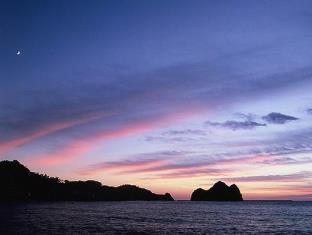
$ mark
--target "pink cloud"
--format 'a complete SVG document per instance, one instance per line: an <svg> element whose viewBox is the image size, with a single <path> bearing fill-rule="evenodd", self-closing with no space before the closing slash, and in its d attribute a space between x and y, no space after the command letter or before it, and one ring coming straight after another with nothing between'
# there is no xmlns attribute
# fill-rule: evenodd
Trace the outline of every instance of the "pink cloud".
<svg viewBox="0 0 312 235"><path fill-rule="evenodd" d="M63 148L59 149L55 152L31 157L31 164L40 166L45 165L52 165L64 163L72 160L76 158L81 156L91 150L94 145L99 142L103 141L107 141L123 137L125 137L153 130L153 129L167 125L174 122L178 122L186 119L198 114L200 110L194 108L192 109L188 108L187 111L183 111L177 112L173 114L164 116L162 117L152 118L141 121L134 122L120 126L112 130L100 132L95 134L91 136L85 136L81 138L75 140L65 145Z"/></svg>
<svg viewBox="0 0 312 235"><path fill-rule="evenodd" d="M171 179L173 176L180 177L195 177L193 176L198 175L202 176L206 172L210 172L217 169L211 169L211 167L220 166L230 166L234 164L249 163L258 163L267 160L272 157L268 156L249 156L247 157L243 157L231 159L222 159L211 162L205 162L178 164L168 161L164 164L155 166L147 166L139 171L142 173L150 173L159 174L159 178L164 178L165 175L170 176ZM116 164L112 166L108 169L103 165L103 169L107 170L111 170L115 167L118 174L129 174L138 173L138 168L137 170L135 163L131 166L127 167L127 169L119 168L118 164L122 164L122 162L116 162ZM229 168L228 170L223 169L218 172L229 172ZM164 174L160 174L163 172L168 172L169 171L175 171L173 172Z"/></svg>
<svg viewBox="0 0 312 235"><path fill-rule="evenodd" d="M166 179L185 178L189 178L204 177L202 176L209 177L213 176L216 177L225 176L227 173L232 172L231 170L227 169L221 169L207 168L208 167L199 169L198 168L192 169L188 169L188 168L176 171L175 172L165 173L158 174L158 175L154 177L150 177L147 179Z"/></svg>
<svg viewBox="0 0 312 235"><path fill-rule="evenodd" d="M0 142L0 153L4 153L9 151L17 147L31 142L34 140L64 129L72 127L80 124L104 117L106 115L100 114L96 114L91 117L84 118L77 120L70 120L57 123L54 123L43 127L37 131L26 136L19 137L5 142Z"/></svg>
<svg viewBox="0 0 312 235"><path fill-rule="evenodd" d="M92 174L96 172L104 170L122 172L131 169L131 170L135 168L138 171L145 169L145 168L154 167L160 166L166 164L167 161L162 159L157 160L153 159L146 159L148 160L134 161L114 162L112 162L96 164L90 166L82 169L77 172L82 175L87 175Z"/></svg>
<svg viewBox="0 0 312 235"><path fill-rule="evenodd" d="M213 176L224 177L231 173L232 173L238 170L230 167L234 165L239 165L243 162L244 163L261 163L271 158L271 156L251 156L243 157L232 159L222 159L211 162L211 161L194 163L195 162L176 164L176 155L172 158L169 154L164 161L164 156L157 156L157 152L153 158L154 159L144 160L122 160L120 161L94 164L79 171L79 174L86 174L87 171L89 175L94 171L98 172L103 170L113 172L111 173L121 175L119 174L127 175L144 173L145 174L152 174L153 176L145 177L150 179L183 178L190 178L206 176ZM221 166L223 168L215 168Z"/></svg>
<svg viewBox="0 0 312 235"><path fill-rule="evenodd" d="M310 172L301 172L297 173L284 175L265 175L249 176L239 177L229 178L225 178L221 180L225 180L235 182L300 182L305 179L310 178L312 177L312 173Z"/></svg>

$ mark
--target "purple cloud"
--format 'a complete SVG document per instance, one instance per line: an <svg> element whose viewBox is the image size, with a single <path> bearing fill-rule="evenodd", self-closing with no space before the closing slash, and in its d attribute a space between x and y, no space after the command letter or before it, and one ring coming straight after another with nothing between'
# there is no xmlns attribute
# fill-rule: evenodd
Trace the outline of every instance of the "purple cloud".
<svg viewBox="0 0 312 235"><path fill-rule="evenodd" d="M210 126L217 127L219 127L233 130L234 131L241 129L246 129L244 130L252 129L256 127L262 127L267 125L263 123L260 123L252 121L234 121L218 122L214 122L208 121L204 123Z"/></svg>
<svg viewBox="0 0 312 235"><path fill-rule="evenodd" d="M298 120L299 118L283 114L275 112L272 112L267 115L262 117L262 119L269 123L274 124L285 124L286 122Z"/></svg>
<svg viewBox="0 0 312 235"><path fill-rule="evenodd" d="M295 174L275 175L264 175L250 176L240 177L222 178L221 180L227 181L238 182L291 182L300 181L304 179L307 179L312 177L312 172L308 171L302 171L304 172L293 173Z"/></svg>

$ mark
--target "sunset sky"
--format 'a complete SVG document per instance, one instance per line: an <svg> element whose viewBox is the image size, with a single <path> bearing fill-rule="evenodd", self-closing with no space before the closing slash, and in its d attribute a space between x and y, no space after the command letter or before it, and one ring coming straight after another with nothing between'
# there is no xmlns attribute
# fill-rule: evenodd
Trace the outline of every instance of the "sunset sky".
<svg viewBox="0 0 312 235"><path fill-rule="evenodd" d="M221 180L228 184L236 183L246 199L281 199L312 200L312 1L297 0L225 1L142 0L82 1L38 0L18 1L0 1L0 160L17 160L26 165L30 170L70 180L93 179L108 185L135 184L158 193L170 192L175 199L189 199L193 190L199 187L208 188L216 181Z"/></svg>

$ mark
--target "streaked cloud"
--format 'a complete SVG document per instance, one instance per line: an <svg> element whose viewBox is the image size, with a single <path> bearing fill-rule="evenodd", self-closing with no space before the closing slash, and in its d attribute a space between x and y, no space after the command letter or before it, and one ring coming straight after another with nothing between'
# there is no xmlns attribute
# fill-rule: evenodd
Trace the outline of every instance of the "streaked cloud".
<svg viewBox="0 0 312 235"><path fill-rule="evenodd" d="M194 135L205 136L207 134L204 130L196 129L185 129L181 130L171 130L163 133L163 135L167 136L171 136L188 135Z"/></svg>
<svg viewBox="0 0 312 235"><path fill-rule="evenodd" d="M183 119L189 115L194 115L195 113L182 112L180 113L175 113L174 115L148 119L139 120L138 122L130 122L129 124L125 125L118 126L118 128L111 129L107 129L102 131L96 130L96 132L91 133L71 140L64 144L60 147L58 146L49 153L45 153L30 157L30 159L34 161L34 164L44 166L55 165L64 163L80 157L81 156L91 150L92 147L97 143L116 139L146 132L158 127L172 122L176 122L180 119L184 120Z"/></svg>
<svg viewBox="0 0 312 235"><path fill-rule="evenodd" d="M0 27L3 31L0 48L0 158L21 160L36 171L51 170L51 176L60 173L65 177L78 177L97 177L107 183L116 182L121 178L131 177L136 184L144 177L157 180L159 189L164 185L171 187L179 182L190 181L193 185L218 178L231 178L248 182L239 176L250 176L251 183L270 183L278 189L283 179L296 180L302 185L309 180L299 175L291 176L292 172L306 172L311 165L312 142L311 109L312 65L311 1L218 1L199 1L195 4L190 1L155 1L151 4L140 1L101 1L92 4L64 2L60 8L51 7L50 3L42 4L37 8L36 3L23 1L17 9L15 2L7 1L2 8ZM23 56L16 58L16 45L24 50ZM154 189L153 181L146 180L148 188ZM311 195L310 191L299 191L301 195ZM185 185L187 191L187 196L193 188ZM294 195L294 191L288 191L289 195Z"/></svg>
<svg viewBox="0 0 312 235"><path fill-rule="evenodd" d="M3 153L22 145L29 143L37 139L48 135L62 130L68 129L68 128L86 123L102 118L106 116L105 114L93 114L91 117L83 118L76 120L70 120L58 123L53 123L48 126L44 126L37 130L27 135L23 136L17 137L13 139L0 142L0 153Z"/></svg>
<svg viewBox="0 0 312 235"><path fill-rule="evenodd" d="M312 176L312 172L297 172L299 173L280 175L265 175L237 177L227 178L223 178L221 179L225 181L236 182L295 182L299 181L299 182L306 179L310 179Z"/></svg>
<svg viewBox="0 0 312 235"><path fill-rule="evenodd" d="M204 123L210 126L223 128L230 129L234 131L242 129L246 130L251 129L258 127L262 127L267 125L265 124L252 121L234 121L218 122L214 122L208 121Z"/></svg>

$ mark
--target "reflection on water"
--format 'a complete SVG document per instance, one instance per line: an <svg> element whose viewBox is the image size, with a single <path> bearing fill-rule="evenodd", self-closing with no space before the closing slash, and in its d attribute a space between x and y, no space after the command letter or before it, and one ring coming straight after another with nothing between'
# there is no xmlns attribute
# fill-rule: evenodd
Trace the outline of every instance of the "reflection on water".
<svg viewBox="0 0 312 235"><path fill-rule="evenodd" d="M66 202L15 204L0 204L0 234L87 234L91 233L106 234L222 234L305 234L312 234L312 202L273 202L255 201L233 202L199 202L178 201L174 202Z"/></svg>

